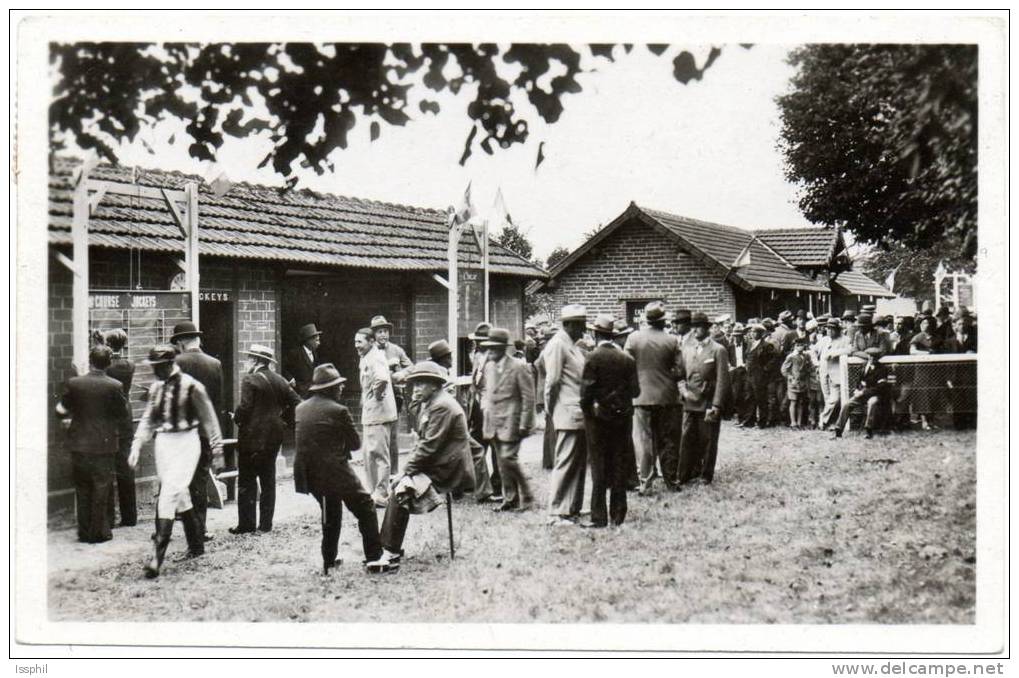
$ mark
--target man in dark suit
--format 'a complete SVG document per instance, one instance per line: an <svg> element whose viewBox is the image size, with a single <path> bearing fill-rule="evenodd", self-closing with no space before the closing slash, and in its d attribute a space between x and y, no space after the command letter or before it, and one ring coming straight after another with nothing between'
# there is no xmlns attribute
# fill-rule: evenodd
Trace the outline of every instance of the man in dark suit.
<svg viewBox="0 0 1019 678"><path fill-rule="evenodd" d="M321 341L321 333L313 323L302 326L299 331L300 346L288 353L284 368L284 373L291 382L294 389L302 398L307 397L309 387L312 381L314 367L320 363L320 357L318 351Z"/></svg>
<svg viewBox="0 0 1019 678"><path fill-rule="evenodd" d="M640 389L635 360L614 342L614 319L607 315L599 315L591 327L598 345L588 356L583 369L581 396L581 408L584 413L592 487L590 523L583 525L597 528L606 527L610 517L613 525L621 525L624 521L627 509L626 491L633 465L633 459L630 446L632 431L633 399L639 397ZM606 511L606 489L609 493L609 507Z"/></svg>
<svg viewBox="0 0 1019 678"><path fill-rule="evenodd" d="M741 414L740 425L747 427L757 425L760 429L770 425L769 391L773 366L777 359L777 351L772 343L765 338L766 328L761 324L752 324L750 331L751 339L746 345L745 366L746 382L746 403Z"/></svg>
<svg viewBox="0 0 1019 678"><path fill-rule="evenodd" d="M882 401L887 402L891 394L891 388L888 380L889 372L888 367L879 362L880 358L884 353L880 347L872 346L863 351L868 360L854 395L843 406L835 427L833 439L838 439L842 438L845 426L852 413L862 408L866 410L865 431L868 440L873 437L873 432Z"/></svg>
<svg viewBox="0 0 1019 678"><path fill-rule="evenodd" d="M456 491L471 491L474 487L471 441L464 410L453 396L443 389L448 379L444 368L430 361L421 361L407 371L406 382L413 387L413 398L421 403L421 411L417 421L417 441L401 476L395 480L383 522L381 534L384 550L381 559L367 564L369 571L377 571L400 561L403 553L402 546L411 513L429 512L441 503L440 495Z"/></svg>
<svg viewBox="0 0 1019 678"><path fill-rule="evenodd" d="M678 387L683 406L683 428L678 476L679 486L699 477L706 485L712 482L717 453L721 414L730 388L728 355L725 349L709 337L710 322L704 313L694 313L691 320L693 339L682 348L681 378Z"/></svg>
<svg viewBox="0 0 1019 678"><path fill-rule="evenodd" d="M258 506L258 529L263 532L271 531L275 505L276 461L287 425L293 426L295 409L301 399L284 378L270 369L270 364L276 360L271 349L254 343L245 354L249 356L249 369L241 384L241 401L234 414L234 420L238 427L238 525L228 531L234 534L255 532L256 524L256 499Z"/></svg>
<svg viewBox="0 0 1019 678"><path fill-rule="evenodd" d="M502 484L503 501L495 511L526 510L533 504L533 497L518 459L521 441L528 436L533 427L535 394L530 367L522 360L506 355L510 337L508 329L493 327L480 345L487 350L487 358L484 364L483 438L496 452ZM480 458L474 460L475 476L487 475L487 463L483 453Z"/></svg>
<svg viewBox="0 0 1019 678"><path fill-rule="evenodd" d="M193 322L185 321L175 326L171 341L180 351L175 361L182 371L195 379L202 384L213 407L218 423L222 411L223 369L220 361L201 350L201 333ZM190 490L194 512L204 540L209 541L213 537L206 532L206 518L208 506L207 479L212 462L212 452L209 440L203 434L200 438L201 442L201 454L190 486Z"/></svg>
<svg viewBox="0 0 1019 678"><path fill-rule="evenodd" d="M66 445L71 454L75 490L79 541L87 543L102 543L112 538L108 509L108 503L114 477L115 457L123 440L132 441L132 425L130 413L120 382L106 375L105 370L110 364L111 352L105 344L92 347L89 356L89 373L69 380L56 408L58 415L68 421Z"/></svg>
<svg viewBox="0 0 1019 678"><path fill-rule="evenodd" d="M341 563L337 559L343 504L356 517L361 535L365 562L377 561L382 554L377 517L373 500L350 465L351 450L360 448L361 442L348 409L339 403L345 380L333 365L326 363L315 368L307 399L297 405L295 417L296 454L294 464L295 491L312 495L320 506L322 517L322 532L321 553L323 560L323 574L328 575L331 569Z"/></svg>
<svg viewBox="0 0 1019 678"><path fill-rule="evenodd" d="M126 462L130 453L131 440L126 437L121 440L115 461L115 474L117 501L119 505L122 526L134 526L137 522L137 504L134 472ZM110 365L106 369L106 374L121 383L130 410L130 393L135 368L133 363L121 354L129 338L123 329L116 329L107 333L103 339L112 352ZM109 504L110 523L114 522L115 501L111 491Z"/></svg>

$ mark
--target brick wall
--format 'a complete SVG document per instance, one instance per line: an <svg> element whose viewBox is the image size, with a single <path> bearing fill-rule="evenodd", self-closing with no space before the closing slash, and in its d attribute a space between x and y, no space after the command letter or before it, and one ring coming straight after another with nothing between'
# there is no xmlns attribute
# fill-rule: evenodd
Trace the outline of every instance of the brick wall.
<svg viewBox="0 0 1019 678"><path fill-rule="evenodd" d="M628 300L664 299L670 310L685 308L714 315L735 313L735 299L732 287L717 270L710 268L679 248L674 241L651 227L635 220L622 225L604 241L577 261L558 277L553 294L557 304L580 303L586 305L590 317L600 313L609 313L623 318Z"/></svg>

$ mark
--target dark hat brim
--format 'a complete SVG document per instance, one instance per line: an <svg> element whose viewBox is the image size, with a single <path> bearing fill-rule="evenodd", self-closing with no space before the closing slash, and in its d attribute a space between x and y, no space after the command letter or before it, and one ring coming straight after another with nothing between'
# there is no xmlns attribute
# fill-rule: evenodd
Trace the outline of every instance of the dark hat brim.
<svg viewBox="0 0 1019 678"><path fill-rule="evenodd" d="M193 337L198 336L203 336L203 332L199 330L190 331L177 333L173 334L170 339L171 342L181 338Z"/></svg>

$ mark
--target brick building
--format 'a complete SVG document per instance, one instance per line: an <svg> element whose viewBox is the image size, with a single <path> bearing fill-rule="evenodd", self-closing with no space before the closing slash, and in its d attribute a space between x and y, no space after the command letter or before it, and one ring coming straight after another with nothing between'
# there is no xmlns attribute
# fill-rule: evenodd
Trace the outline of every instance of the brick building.
<svg viewBox="0 0 1019 678"><path fill-rule="evenodd" d="M715 315L728 314L742 322L751 317L775 317L782 309L804 309L816 314L856 307L880 296L894 297L887 289L852 269L845 252L845 242L839 229L818 228L784 229L752 231L696 220L642 207L632 204L619 216L550 270L548 281L532 284L551 293L557 304L584 303L590 314L609 313L636 321L646 302L663 299L672 310L682 307Z"/></svg>
<svg viewBox="0 0 1019 678"><path fill-rule="evenodd" d="M272 187L238 184L219 197L199 178L178 173L102 166L92 171L91 178L176 189L190 181L199 182L200 322L205 350L223 361L226 381L224 411L231 411L238 401L244 356L239 352L255 342L272 347L280 359L297 345L298 327L313 322L323 331L320 355L348 378L345 393L355 417L360 411L354 332L380 313L394 323L392 341L403 346L413 361L426 357L428 343L447 335L447 290L432 276L446 272L447 230L443 211L299 191L283 193ZM152 370L142 362L152 344L167 340L175 323L190 317L189 296L181 290L184 241L163 201L106 194L89 219L90 328L103 330L123 326L129 333L128 355L137 365L131 401L136 418L143 408L142 396ZM57 159L50 177L49 238L49 446L48 482L51 510L68 506L72 497L69 456L63 449L63 436L53 409L65 380L73 375L71 330L72 274L56 260L56 253L71 254L72 162ZM493 243L490 255L490 320L521 335L524 284L545 275L541 269ZM481 257L476 242L470 236L461 241L459 265L467 276L479 277ZM462 302L461 341L483 314L477 303ZM153 475L148 455L143 455L140 485ZM226 431L232 432L228 416L222 417Z"/></svg>

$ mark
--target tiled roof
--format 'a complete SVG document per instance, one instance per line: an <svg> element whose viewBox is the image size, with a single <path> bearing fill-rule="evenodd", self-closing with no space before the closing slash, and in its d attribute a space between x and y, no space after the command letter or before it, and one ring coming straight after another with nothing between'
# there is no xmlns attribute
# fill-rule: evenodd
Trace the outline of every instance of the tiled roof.
<svg viewBox="0 0 1019 678"><path fill-rule="evenodd" d="M832 285L840 288L849 294L854 295L893 298L895 294L882 285L861 272L854 269L850 269L839 273L832 278Z"/></svg>
<svg viewBox="0 0 1019 678"><path fill-rule="evenodd" d="M224 197L217 197L201 178L173 172L100 165L91 172L91 178L163 188L181 188L189 181L199 182L200 255L375 269L437 271L446 270L447 231L444 211L311 192L304 190L282 193L275 187L236 183ZM160 200L106 194L89 220L89 241L92 246L183 252L184 240L165 204ZM56 158L49 182L49 243L70 245L72 209L71 173L77 161ZM545 272L519 256L493 243L489 254L492 273L544 278ZM461 262L480 263L479 249L472 236L467 232L460 245Z"/></svg>
<svg viewBox="0 0 1019 678"><path fill-rule="evenodd" d="M640 211L649 216L691 246L704 253L721 268L728 270L749 244L750 265L731 271L731 275L748 284L751 288L792 289L811 291L830 291L826 281L814 280L797 270L793 264L767 242L748 231L739 228L697 220L639 206Z"/></svg>
<svg viewBox="0 0 1019 678"><path fill-rule="evenodd" d="M829 265L839 243L840 233L838 229L823 227L805 228L761 229L753 232L787 260L795 266L810 266L823 267Z"/></svg>

